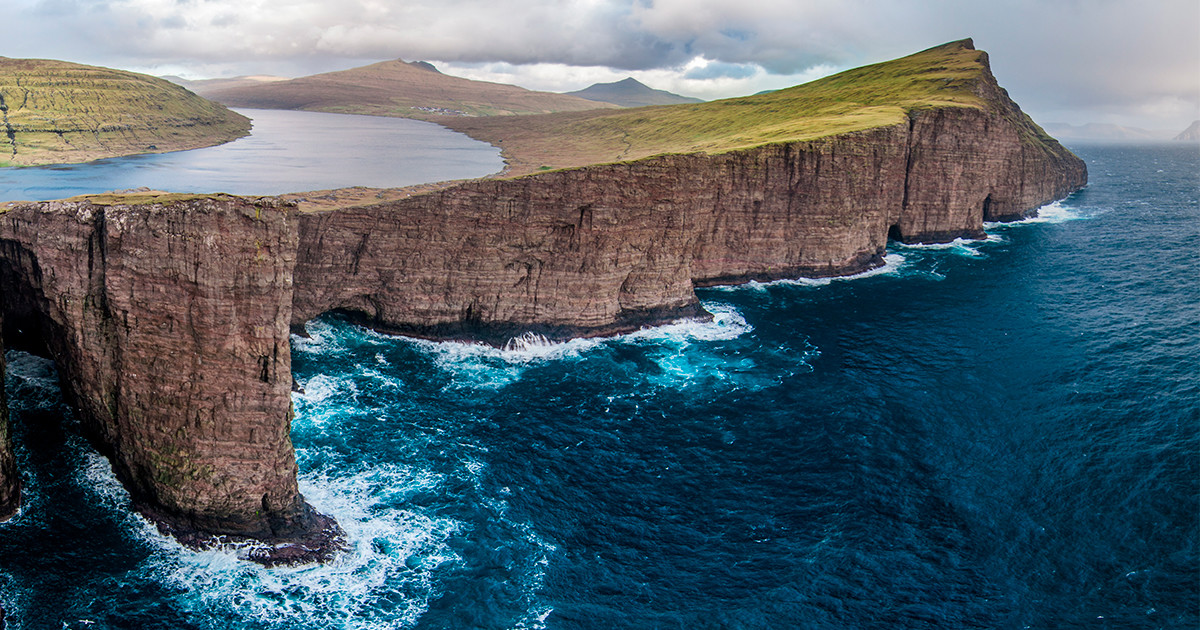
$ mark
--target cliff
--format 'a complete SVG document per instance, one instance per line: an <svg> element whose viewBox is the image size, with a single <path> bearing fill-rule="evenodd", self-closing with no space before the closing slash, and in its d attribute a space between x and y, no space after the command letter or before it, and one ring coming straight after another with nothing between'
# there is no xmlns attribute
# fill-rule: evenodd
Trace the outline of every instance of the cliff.
<svg viewBox="0 0 1200 630"><path fill-rule="evenodd" d="M153 198L111 205L85 200L13 206L0 215L0 298L5 316L5 340L25 340L30 349L55 358L68 402L77 409L86 435L110 459L116 473L132 495L134 506L166 530L193 544L204 545L210 534L269 541L279 547L261 550L264 562L284 561L291 557L329 557L338 530L330 520L313 512L297 491L294 455L290 439L290 363L288 327L297 232L290 216L270 200L174 196L165 204Z"/></svg>
<svg viewBox="0 0 1200 630"><path fill-rule="evenodd" d="M250 120L165 80L130 72L50 60L0 58L0 167L81 162L116 156L182 150L217 145L249 134Z"/></svg>
<svg viewBox="0 0 1200 630"><path fill-rule="evenodd" d="M1189 127L1174 137L1174 140L1179 141L1187 141L1191 142L1200 141L1200 119L1192 123Z"/></svg>
<svg viewBox="0 0 1200 630"><path fill-rule="evenodd" d="M685 316L704 316L693 287L758 279L849 274L878 265L889 239L926 243L981 235L983 221L1017 219L1087 183L1085 165L1032 123L994 82L983 55L958 42L866 74L940 79L946 93L864 96L853 75L834 77L821 89L868 102L845 105L847 120L797 121L752 142L745 126L689 136L707 148L497 179L450 183L397 193L383 202L316 211L273 199L167 195L111 195L57 202L0 205L0 308L7 342L36 340L56 360L67 392L92 440L111 460L139 509L183 540L202 545L208 535L269 541L256 558L268 563L327 558L339 544L337 525L312 511L297 492L290 429L288 329L329 310L344 311L375 327L439 338L470 338L499 343L531 329L553 338L616 333ZM680 141L678 131L664 130L653 141L628 142L632 154ZM5 445L0 442L0 487L14 497L16 476L4 467ZM696 124L729 116L707 110ZM728 105L743 114L762 103ZM642 116L676 116L650 107Z"/></svg>
<svg viewBox="0 0 1200 630"><path fill-rule="evenodd" d="M502 343L513 334L533 329L552 338L615 333L697 312L698 301L691 287L792 277L852 274L879 264L889 237L914 244L983 236L982 222L1015 219L1086 184L1086 166L1033 123L995 82L982 54L963 40L898 61L838 75L803 93L857 97L845 121L796 121L783 131L760 117L736 130L690 121L708 134L658 130L658 144L628 142L636 153L685 137L703 150L543 172L520 177L464 183L383 203L301 215L293 325L330 310L349 311L378 328L434 337L464 337ZM686 111L725 120L724 106L750 116L761 106L799 98L794 94L737 102L597 113L585 122L594 129L609 129L614 120L636 125L647 115L661 125ZM481 123L508 133L528 132L519 145L540 160L550 158L528 139L567 121L576 130L581 119L556 116ZM889 100L862 94L861 81L890 84L892 75L923 84L926 73L946 89L931 96L915 88ZM761 142L746 148L749 125L766 125L779 135L818 136L809 140ZM827 104L806 102L805 106L824 113Z"/></svg>

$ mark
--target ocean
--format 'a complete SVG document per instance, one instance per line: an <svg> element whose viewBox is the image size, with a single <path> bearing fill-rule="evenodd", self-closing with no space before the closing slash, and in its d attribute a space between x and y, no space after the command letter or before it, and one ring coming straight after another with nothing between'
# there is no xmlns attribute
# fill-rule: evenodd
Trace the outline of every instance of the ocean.
<svg viewBox="0 0 1200 630"><path fill-rule="evenodd" d="M1195 144L1073 146L1089 166L1091 185L1022 222L987 226L988 239L918 247L892 244L885 267L855 278L758 283L700 291L712 322L683 322L619 337L552 344L530 336L504 349L385 336L328 315L307 324L309 337L293 337L295 441L306 499L343 524L352 548L332 565L266 569L225 553L186 551L128 510L128 497L62 405L51 363L11 351L7 384L27 502L18 518L0 528L0 600L14 628L312 629L727 628L1195 628L1200 619L1200 152Z"/></svg>

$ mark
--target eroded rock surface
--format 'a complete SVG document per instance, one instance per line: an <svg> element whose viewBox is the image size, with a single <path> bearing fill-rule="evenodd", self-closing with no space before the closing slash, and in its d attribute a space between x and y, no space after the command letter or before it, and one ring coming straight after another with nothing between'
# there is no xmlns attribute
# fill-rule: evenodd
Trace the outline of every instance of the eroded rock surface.
<svg viewBox="0 0 1200 630"><path fill-rule="evenodd" d="M87 201L19 205L0 215L0 290L4 297L6 339L35 340L57 364L67 400L78 410L85 433L109 458L117 475L131 493L135 508L181 539L199 546L211 535L300 544L327 537L333 522L311 510L298 492L291 428L289 331L296 234L295 221L273 201L215 197L146 205L97 205ZM313 557L326 557L333 551L314 543Z"/></svg>
<svg viewBox="0 0 1200 630"><path fill-rule="evenodd" d="M665 155L518 177L449 184L371 205L307 213L279 200L218 196L97 199L0 206L0 300L6 343L27 345L53 358L84 427L131 493L136 508L189 545L263 540L248 556L267 565L329 558L342 539L335 523L311 510L298 491L291 437L289 328L330 310L347 311L380 328L439 338L471 338L499 343L528 330L554 338L617 333L686 316L703 316L693 286L853 273L878 265L890 237L914 243L982 235L983 221L1015 219L1086 184L1085 164L1043 134L987 76L975 86L987 106L914 109L903 122L805 141L785 142L716 154ZM12 505L17 479L4 431L0 445L0 510Z"/></svg>

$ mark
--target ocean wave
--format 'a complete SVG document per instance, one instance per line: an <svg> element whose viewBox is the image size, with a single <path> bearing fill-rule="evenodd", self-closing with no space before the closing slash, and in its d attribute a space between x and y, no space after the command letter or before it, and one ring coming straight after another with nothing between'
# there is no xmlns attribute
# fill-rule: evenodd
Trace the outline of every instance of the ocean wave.
<svg viewBox="0 0 1200 630"><path fill-rule="evenodd" d="M983 226L985 230L991 230L1031 224L1057 224L1069 221L1089 218L1088 214L1082 209L1059 200L1039 207L1036 215L1015 221L1007 222L984 222Z"/></svg>
<svg viewBox="0 0 1200 630"><path fill-rule="evenodd" d="M483 344L449 341L407 340L432 358L435 366L453 376L453 386L495 390L517 381L527 368L552 362L581 360L596 349L624 344L650 345L665 344L678 349L692 344L733 340L753 329L733 306L714 302L705 302L701 304L712 316L711 320L687 319L663 325L644 328L634 332L605 338L581 338L558 342L551 341L540 335L528 334L516 337L500 348Z"/></svg>
<svg viewBox="0 0 1200 630"><path fill-rule="evenodd" d="M349 548L329 564L266 568L243 559L252 545L192 552L153 531L140 534L161 551L147 559L140 571L185 595L179 604L199 616L239 617L244 625L266 628L320 627L358 630L411 627L439 593L434 577L438 568L461 560L447 542L464 527L460 522L401 507L404 497L423 491L437 491L443 480L431 472L401 465L377 463L354 472L311 472L300 475L301 492L318 510L335 518L346 532Z"/></svg>
<svg viewBox="0 0 1200 630"><path fill-rule="evenodd" d="M783 286L818 287L826 286L834 282L851 281L881 275L892 275L899 274L905 267L905 257L901 254L893 252L885 255L883 265L852 275L817 278L805 278L783 279L766 282L752 280L745 283L712 287L713 290L724 291L753 290L765 290L770 287Z"/></svg>
<svg viewBox="0 0 1200 630"><path fill-rule="evenodd" d="M895 244L896 249L903 251L937 251L975 258L983 257L984 253L978 248L983 245L1005 242L1004 236L988 233L984 239L969 239L960 237L945 243Z"/></svg>

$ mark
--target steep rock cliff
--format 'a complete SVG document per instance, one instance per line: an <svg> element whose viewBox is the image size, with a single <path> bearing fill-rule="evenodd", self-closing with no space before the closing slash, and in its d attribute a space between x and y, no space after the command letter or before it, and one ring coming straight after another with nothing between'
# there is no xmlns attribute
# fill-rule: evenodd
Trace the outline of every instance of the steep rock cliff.
<svg viewBox="0 0 1200 630"><path fill-rule="evenodd" d="M4 387L6 366L3 343L0 343L0 522L10 519L20 507L21 480L12 449L12 444L9 432L8 410L6 392ZM3 326L3 293L0 293L0 330Z"/></svg>
<svg viewBox="0 0 1200 630"><path fill-rule="evenodd" d="M556 338L614 333L685 316L704 316L692 287L757 279L848 274L877 265L890 237L917 243L980 235L984 221L1017 218L1086 184L1086 167L1028 119L986 73L986 58L961 42L900 61L888 77L927 68L935 85L912 106L870 104L870 117L853 119L850 130L807 138L751 143L720 128L712 132L736 148L649 156L510 178L445 184L372 205L305 213L276 200L154 195L0 206L0 303L6 342L26 344L55 358L68 396L93 442L108 455L138 509L187 542L200 545L210 535L268 540L255 559L268 563L328 558L340 541L336 524L311 510L298 492L291 438L289 328L329 310L348 311L374 326L432 337L475 338L499 343L528 330ZM17 493L7 440L0 440L0 508ZM864 99L857 75L824 82L823 93ZM732 104L762 114L783 100ZM937 96L942 85L955 86L949 100ZM809 133L813 128L799 123L787 133ZM618 119L635 122L647 113Z"/></svg>
<svg viewBox="0 0 1200 630"><path fill-rule="evenodd" d="M294 454L290 439L290 361L288 328L296 237L295 223L275 202L224 197L185 199L165 203L98 205L86 200L19 205L0 215L0 294L4 295L9 340L18 327L57 363L67 400L78 409L85 434L111 459L115 472L129 490L136 508L185 542L203 545L210 535L266 540L281 547L259 551L267 563L305 556L328 557L337 534L336 525L312 510L297 491Z"/></svg>
<svg viewBox="0 0 1200 630"><path fill-rule="evenodd" d="M983 221L1016 219L1086 184L1085 164L1051 139L1033 135L1016 106L998 91L993 109L947 108L915 112L903 123L803 142L782 143L717 154L669 155L505 179L470 182L375 205L301 214L295 279L294 326L331 309L347 311L380 328L426 336L471 338L500 343L525 330L553 338L616 333L697 312L698 301L691 287L791 277L852 274L880 264L889 236L908 242L940 242L983 235Z"/></svg>

